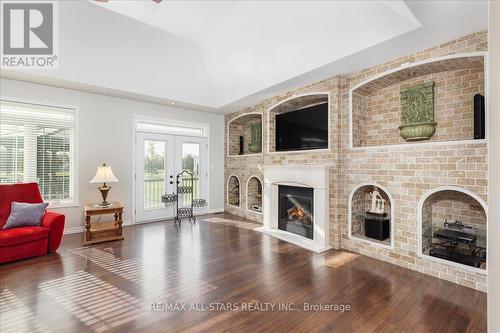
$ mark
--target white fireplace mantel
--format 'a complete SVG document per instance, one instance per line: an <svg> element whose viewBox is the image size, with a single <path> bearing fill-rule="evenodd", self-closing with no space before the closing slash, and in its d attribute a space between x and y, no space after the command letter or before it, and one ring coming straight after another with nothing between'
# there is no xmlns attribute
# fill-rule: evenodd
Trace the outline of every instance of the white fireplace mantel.
<svg viewBox="0 0 500 333"><path fill-rule="evenodd" d="M329 170L327 165L272 165L270 166L264 166L263 205L263 226L256 230L277 238L297 245L316 252L321 252L331 248L329 244ZM278 229L278 185L286 185L313 188L314 201L313 206L313 219L314 227L312 240L286 231Z"/></svg>

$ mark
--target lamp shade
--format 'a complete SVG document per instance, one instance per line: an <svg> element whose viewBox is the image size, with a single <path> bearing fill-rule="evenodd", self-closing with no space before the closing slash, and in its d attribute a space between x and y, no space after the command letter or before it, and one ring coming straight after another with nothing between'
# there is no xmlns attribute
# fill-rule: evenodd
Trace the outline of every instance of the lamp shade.
<svg viewBox="0 0 500 333"><path fill-rule="evenodd" d="M98 167L96 174L92 180L91 179L90 183L105 183L118 182L118 180L113 173L111 167L106 165L105 162L103 165Z"/></svg>

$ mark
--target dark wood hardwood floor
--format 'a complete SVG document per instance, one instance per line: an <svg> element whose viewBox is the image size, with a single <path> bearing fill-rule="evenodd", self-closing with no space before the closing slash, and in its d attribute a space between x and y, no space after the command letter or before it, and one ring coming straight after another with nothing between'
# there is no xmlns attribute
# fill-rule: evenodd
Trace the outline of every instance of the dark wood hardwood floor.
<svg viewBox="0 0 500 333"><path fill-rule="evenodd" d="M301 332L486 332L486 294L350 252L333 250L317 254L251 230L257 225L230 215L216 214L201 217L195 225L185 222L179 227L171 222L159 222L123 228L125 240L82 247L82 234L66 235L57 254L0 265L0 332ZM307 306L315 306L330 305L331 309L307 310Z"/></svg>

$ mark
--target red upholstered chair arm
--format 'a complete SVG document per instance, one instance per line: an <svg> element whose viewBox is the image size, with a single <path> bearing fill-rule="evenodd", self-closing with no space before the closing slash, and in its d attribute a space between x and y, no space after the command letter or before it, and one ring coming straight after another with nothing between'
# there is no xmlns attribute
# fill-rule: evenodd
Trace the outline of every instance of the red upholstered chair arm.
<svg viewBox="0 0 500 333"><path fill-rule="evenodd" d="M52 252L56 251L60 244L62 239L64 229L65 221L65 215L55 212L47 212L42 219L42 226L46 228L50 229L49 236L49 247L48 251Z"/></svg>

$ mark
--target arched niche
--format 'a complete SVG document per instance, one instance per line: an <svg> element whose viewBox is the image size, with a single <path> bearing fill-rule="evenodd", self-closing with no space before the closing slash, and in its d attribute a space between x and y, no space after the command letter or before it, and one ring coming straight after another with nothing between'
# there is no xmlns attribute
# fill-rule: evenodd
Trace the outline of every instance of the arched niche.
<svg viewBox="0 0 500 333"><path fill-rule="evenodd" d="M263 131L262 124L262 113L253 112L240 115L234 118L227 123L227 156L256 155L262 154ZM242 140L242 144L243 152L240 151L240 140Z"/></svg>
<svg viewBox="0 0 500 333"><path fill-rule="evenodd" d="M366 182L356 185L350 192L348 207L348 234L349 238L353 239L381 247L388 248L394 248L394 229L395 205L393 197L385 187L374 182ZM365 219L366 213L371 209L371 197L370 193L376 188L385 201L384 210L389 220L389 237L384 240L378 240L365 236Z"/></svg>
<svg viewBox="0 0 500 333"><path fill-rule="evenodd" d="M235 207L240 207L241 203L241 188L240 183L241 185L239 178L235 175L233 174L228 178L227 183L227 196L226 201L228 205Z"/></svg>
<svg viewBox="0 0 500 333"><path fill-rule="evenodd" d="M246 193L246 198L247 210L253 212L262 214L262 183L260 178L256 176L252 176L247 180Z"/></svg>
<svg viewBox="0 0 500 333"><path fill-rule="evenodd" d="M276 115L294 111L305 108L321 104L328 103L328 138L330 138L331 131L330 124L330 94L327 92L313 92L297 95L296 95L279 102L268 109L268 124L267 128L268 132L267 138L268 146L268 153L276 153ZM330 141L329 139L328 150L330 146ZM308 150L298 150L304 152ZM289 151L284 153L289 153Z"/></svg>
<svg viewBox="0 0 500 333"><path fill-rule="evenodd" d="M424 194L419 202L417 216L418 244L418 256L450 264L463 266L484 271L486 267L486 262L472 260L472 257L457 260L450 255L445 258L441 255L445 249L450 253L448 245L454 245L453 252L465 256L472 254L486 257L487 221L487 206L483 199L475 193L463 188L452 186L445 186L436 188ZM476 239L470 244L461 242L451 243L437 236L441 230L453 230L471 235ZM459 227L450 227L449 224L457 221L461 222L465 228Z"/></svg>
<svg viewBox="0 0 500 333"><path fill-rule="evenodd" d="M484 77L486 52L476 52L464 54L455 54L403 64L397 68L393 68L378 74L352 87L349 92L349 125L350 145L351 149L391 145L436 143L441 142L466 142L475 140L473 127L474 105L475 94L482 94L487 100ZM431 81L435 82L434 89L434 119L437 123L436 131L429 140L413 141L405 141L401 136L399 128L401 124L401 105L400 94L402 90ZM454 107L457 103L464 105L460 108ZM461 81L461 85L456 85L455 80ZM467 90L462 89L466 84Z"/></svg>

